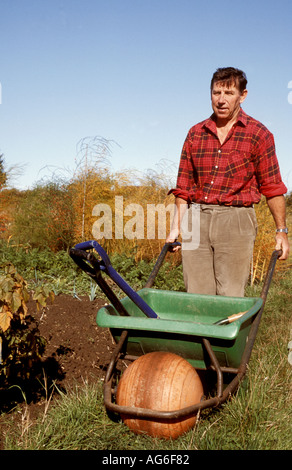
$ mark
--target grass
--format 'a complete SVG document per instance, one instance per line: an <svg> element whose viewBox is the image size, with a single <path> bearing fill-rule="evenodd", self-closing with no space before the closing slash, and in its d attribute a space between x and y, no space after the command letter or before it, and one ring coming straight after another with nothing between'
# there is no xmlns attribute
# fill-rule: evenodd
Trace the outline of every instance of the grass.
<svg viewBox="0 0 292 470"><path fill-rule="evenodd" d="M283 379L283 369L288 366L282 362L280 369L259 371L255 370L250 373L247 386L240 388L236 396L218 410L209 410L202 413L195 428L176 440L172 441L153 439L147 436L135 435L122 423L112 421L107 415L103 406L101 384L78 386L66 394L62 394L56 405L52 405L48 412L33 423L24 410L21 425L8 429L6 433L6 450L185 450L287 450L292 448L291 433L291 396L286 387L289 382ZM271 376L265 374L273 372Z"/></svg>

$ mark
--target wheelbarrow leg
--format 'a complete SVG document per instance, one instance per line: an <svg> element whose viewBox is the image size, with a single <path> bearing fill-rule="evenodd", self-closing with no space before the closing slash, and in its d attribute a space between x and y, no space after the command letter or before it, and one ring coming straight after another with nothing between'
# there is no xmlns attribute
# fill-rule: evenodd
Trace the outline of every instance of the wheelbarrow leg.
<svg viewBox="0 0 292 470"><path fill-rule="evenodd" d="M109 382L111 377L112 377L115 366L120 354L128 335L128 331L124 330L121 334L119 342L118 342L114 351L111 358L106 374L105 379L105 384Z"/></svg>
<svg viewBox="0 0 292 470"><path fill-rule="evenodd" d="M203 343L207 351L212 364L217 374L217 397L221 397L223 393L223 375L222 370L218 361L212 349L210 342L205 338L203 338Z"/></svg>

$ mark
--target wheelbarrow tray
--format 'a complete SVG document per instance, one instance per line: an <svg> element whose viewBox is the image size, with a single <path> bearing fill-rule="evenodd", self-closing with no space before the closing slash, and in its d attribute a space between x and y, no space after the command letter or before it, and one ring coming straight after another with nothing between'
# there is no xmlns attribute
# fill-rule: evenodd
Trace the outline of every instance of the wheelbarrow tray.
<svg viewBox="0 0 292 470"><path fill-rule="evenodd" d="M119 341L122 331L127 330L128 333L126 347L128 355L138 356L154 351L167 351L176 353L186 359L197 369L207 369L209 365L209 359L203 346L203 338L208 339L220 366L230 368L238 368L245 348L250 328L255 317L261 308L263 303L262 297L229 297L191 294L183 292L161 290L150 288L144 288L136 293L156 312L159 318L147 318L128 296L120 300L130 316L121 316L111 304L104 306L98 311L96 320L99 327L108 327L116 343ZM214 325L217 321L236 313L247 312L232 323L224 325Z"/></svg>

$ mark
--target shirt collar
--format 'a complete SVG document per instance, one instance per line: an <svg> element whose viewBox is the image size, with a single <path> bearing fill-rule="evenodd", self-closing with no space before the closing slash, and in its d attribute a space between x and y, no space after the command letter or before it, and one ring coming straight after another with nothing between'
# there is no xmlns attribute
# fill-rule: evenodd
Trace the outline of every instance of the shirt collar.
<svg viewBox="0 0 292 470"><path fill-rule="evenodd" d="M212 131L216 133L216 128L215 117L214 112L211 116L202 123L202 127L205 127ZM246 127L247 123L247 116L245 112L244 112L241 107L240 110L238 114L237 120L235 124L240 124Z"/></svg>
<svg viewBox="0 0 292 470"><path fill-rule="evenodd" d="M242 109L241 107L238 115L237 122L237 123L240 122L246 127L247 123L247 115Z"/></svg>

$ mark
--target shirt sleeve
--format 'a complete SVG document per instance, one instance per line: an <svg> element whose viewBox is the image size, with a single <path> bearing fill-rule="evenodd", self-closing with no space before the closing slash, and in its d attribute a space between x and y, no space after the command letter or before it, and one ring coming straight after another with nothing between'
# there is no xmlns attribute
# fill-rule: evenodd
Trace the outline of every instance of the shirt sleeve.
<svg viewBox="0 0 292 470"><path fill-rule="evenodd" d="M192 163L191 156L190 148L191 144L191 131L189 131L184 143L181 155L178 173L177 180L176 188L171 189L167 194L172 194L176 197L179 197L191 203L194 193L194 189L196 184L195 179L195 170Z"/></svg>
<svg viewBox="0 0 292 470"><path fill-rule="evenodd" d="M278 160L276 154L275 147L274 138L272 134L266 129L265 136L259 140L258 151L258 161L256 174L259 186L260 193L267 197L272 197L285 194L288 190L282 180Z"/></svg>

